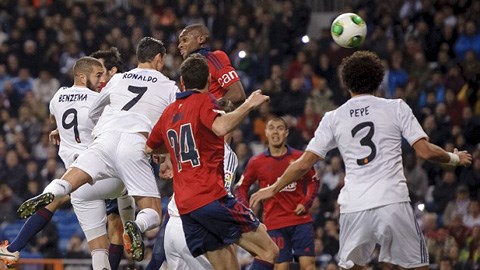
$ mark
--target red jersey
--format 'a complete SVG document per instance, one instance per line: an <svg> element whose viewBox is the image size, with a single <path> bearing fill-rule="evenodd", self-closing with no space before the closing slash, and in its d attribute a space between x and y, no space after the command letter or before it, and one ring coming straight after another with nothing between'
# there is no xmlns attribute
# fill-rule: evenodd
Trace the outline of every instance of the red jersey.
<svg viewBox="0 0 480 270"><path fill-rule="evenodd" d="M313 168L305 174L301 180L291 183L273 197L264 201L264 222L268 230L272 230L311 222L312 218L308 212L303 215L298 215L294 212L298 204L304 205L308 210L318 192L319 182L314 176L316 175ZM273 184L284 172L291 163L302 155L301 151L288 147L285 155L278 157L271 156L269 149L262 153L251 158L247 165L243 174L242 179L235 193L237 199L248 205L248 191L251 185L258 179L260 189Z"/></svg>
<svg viewBox="0 0 480 270"><path fill-rule="evenodd" d="M174 187L175 199L180 214L186 214L227 195L224 185L224 138L217 136L211 129L214 121L219 114L215 105L215 98L209 93L202 93L195 91L186 91L177 94L176 101L167 107L153 129L147 141L149 148L156 149L165 143L172 160L174 175Z"/></svg>
<svg viewBox="0 0 480 270"><path fill-rule="evenodd" d="M226 88L232 84L240 80L240 79L235 69L233 68L229 59L225 52L219 50L213 51L213 52L206 48L203 48L193 53L199 53L203 55L207 60L211 77L209 92L213 94L216 99L223 97L227 91Z"/></svg>

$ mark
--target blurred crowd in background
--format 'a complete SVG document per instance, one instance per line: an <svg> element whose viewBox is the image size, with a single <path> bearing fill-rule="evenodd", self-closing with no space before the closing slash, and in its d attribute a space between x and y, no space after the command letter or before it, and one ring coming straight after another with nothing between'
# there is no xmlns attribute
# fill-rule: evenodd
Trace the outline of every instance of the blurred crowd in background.
<svg viewBox="0 0 480 270"><path fill-rule="evenodd" d="M266 121L273 115L283 115L290 126L289 145L302 150L313 134L324 113L337 107L350 97L338 76L341 60L355 50L341 48L331 40L329 25L314 25L312 29L319 38L305 39L312 13L304 0L203 0L107 0L103 1L1 0L0 9L0 220L4 227L16 222L16 209L22 201L39 193L50 180L61 176L65 169L57 154L57 147L49 144L48 135L53 128L49 121L48 103L60 86L71 86L73 82L71 69L76 60L97 50L116 46L121 53L126 70L136 67L135 46L142 37L151 36L163 40L168 48L163 73L177 82L182 59L177 48L179 32L184 26L195 23L204 23L211 31L210 48L226 51L239 74L247 94L260 87L272 100L254 113L234 131L232 146L239 158L238 179L250 157L264 150L266 139L264 133ZM411 147L404 144L404 166L413 206L426 237L433 269L479 269L480 259L480 51L480 0L353 0L337 13L356 12L367 22L368 32L365 42L360 48L374 51L383 59L387 72L377 95L389 98L402 98L409 104L432 142L452 152L454 148L473 152L474 160L471 167L453 169L430 164L416 158ZM311 212L314 217L316 258L319 269L336 269L335 259L338 248L338 216L337 195L343 184L344 168L341 157L334 151L317 167L322 186ZM44 257L89 257L81 232L71 235L59 245L59 237L45 237L45 233L39 235L26 251ZM158 180L164 199L172 192L170 184ZM47 234L64 235L54 224ZM374 254L370 267L376 269L389 267L376 263Z"/></svg>

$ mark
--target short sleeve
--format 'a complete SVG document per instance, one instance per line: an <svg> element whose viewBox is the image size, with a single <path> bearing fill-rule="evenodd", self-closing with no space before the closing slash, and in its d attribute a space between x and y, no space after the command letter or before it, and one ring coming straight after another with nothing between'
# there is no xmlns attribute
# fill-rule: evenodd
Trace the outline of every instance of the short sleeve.
<svg viewBox="0 0 480 270"><path fill-rule="evenodd" d="M215 98L209 93L204 93L206 94L202 94L202 99L199 99L200 104L200 120L203 125L208 128L211 129L214 121L221 113L221 111L216 107L215 102Z"/></svg>
<svg viewBox="0 0 480 270"><path fill-rule="evenodd" d="M226 88L232 84L240 80L240 79L236 71L233 67L227 55L222 51L217 50L207 55L207 59L210 64L210 70L212 77L212 79L218 82L222 88Z"/></svg>
<svg viewBox="0 0 480 270"><path fill-rule="evenodd" d="M420 124L414 115L411 109L403 100L399 100L399 111L398 111L400 127L403 137L408 141L411 146L420 139L423 138L428 138L428 135L425 133Z"/></svg>
<svg viewBox="0 0 480 270"><path fill-rule="evenodd" d="M332 125L330 124L330 120L333 115L331 111L324 116L316 130L314 136L310 141L306 149L306 151L312 152L322 158L325 158L327 152L336 147L337 147L334 136Z"/></svg>

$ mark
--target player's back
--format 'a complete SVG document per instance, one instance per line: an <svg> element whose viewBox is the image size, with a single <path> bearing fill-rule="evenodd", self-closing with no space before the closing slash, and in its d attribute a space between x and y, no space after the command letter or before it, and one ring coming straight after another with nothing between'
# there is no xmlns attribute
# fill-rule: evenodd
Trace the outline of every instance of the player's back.
<svg viewBox="0 0 480 270"><path fill-rule="evenodd" d="M177 94L177 100L167 108L160 119L161 131L171 157L174 170L174 189L176 196L176 202L180 213L187 213L227 194L224 185L224 144L223 137L216 136L211 130L211 126L217 115L214 104L214 97L208 93L203 93L188 91Z"/></svg>
<svg viewBox="0 0 480 270"><path fill-rule="evenodd" d="M161 73L152 69L136 68L132 70L121 74L114 75L102 92L100 98L108 96L109 103L105 109L94 131L95 135L99 134L106 131L137 132L150 132L153 126L157 121L164 110L169 104L175 100L175 94L178 90L175 82L169 79Z"/></svg>
<svg viewBox="0 0 480 270"><path fill-rule="evenodd" d="M325 129L332 134L327 138L333 138L334 142L326 143L333 147L338 147L345 163L346 169L345 186L342 190L339 199L343 212L349 212L371 208L381 205L409 200L406 181L403 171L401 150L402 136L411 144L421 138L426 136L406 103L399 99L392 100L375 97L371 95L360 95L352 98L336 110L328 113L324 116L325 125L318 130Z"/></svg>
<svg viewBox="0 0 480 270"><path fill-rule="evenodd" d="M88 147L89 144L93 141L92 132L94 125L93 121L89 118L88 113L91 106L97 98L99 94L85 87L80 87L74 86L69 88L65 87L59 89L50 102L50 112L55 118L60 137L59 155L62 159L67 167L73 162L75 156Z"/></svg>

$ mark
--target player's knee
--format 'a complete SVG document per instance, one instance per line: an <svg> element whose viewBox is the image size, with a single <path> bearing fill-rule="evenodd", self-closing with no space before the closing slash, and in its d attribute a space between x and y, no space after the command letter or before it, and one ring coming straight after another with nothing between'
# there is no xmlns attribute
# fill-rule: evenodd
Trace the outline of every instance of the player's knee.
<svg viewBox="0 0 480 270"><path fill-rule="evenodd" d="M268 245L267 245L265 250L262 253L264 254L258 254L258 256L263 260L272 263L274 263L278 257L279 253L279 249L277 245L270 239L270 241L268 241Z"/></svg>

